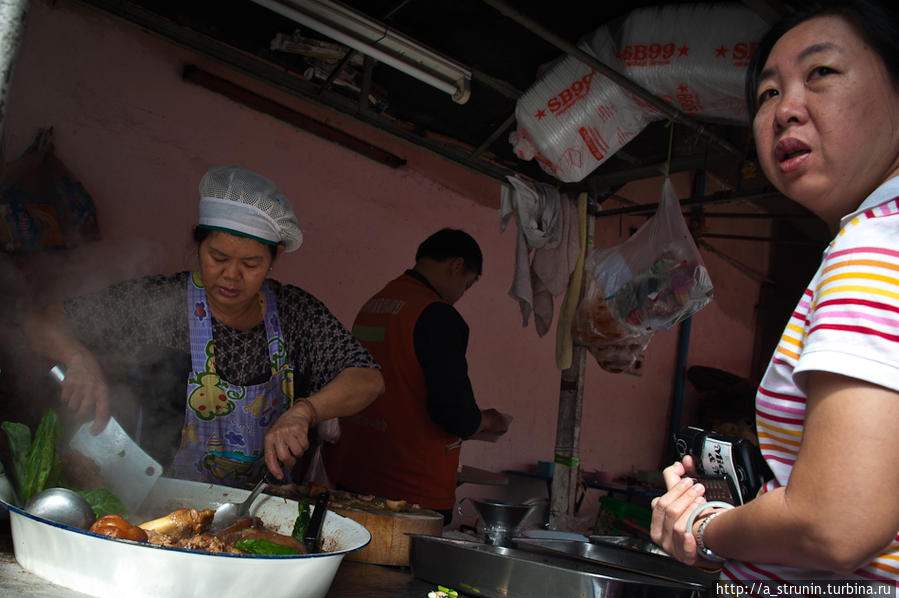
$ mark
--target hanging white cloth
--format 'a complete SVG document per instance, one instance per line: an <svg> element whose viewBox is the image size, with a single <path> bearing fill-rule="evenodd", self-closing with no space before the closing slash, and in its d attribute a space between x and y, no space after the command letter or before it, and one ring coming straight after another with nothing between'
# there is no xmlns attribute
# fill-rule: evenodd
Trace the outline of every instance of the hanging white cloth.
<svg viewBox="0 0 899 598"><path fill-rule="evenodd" d="M533 313L537 334L542 337L549 331L553 316L553 298L562 294L566 291L570 275L576 263L579 252L576 209L572 201L562 195L552 186L524 181L515 176L508 176L509 185L502 188L500 215L500 231L504 231L512 214L516 212L518 231L515 272L509 295L519 302L524 327Z"/></svg>

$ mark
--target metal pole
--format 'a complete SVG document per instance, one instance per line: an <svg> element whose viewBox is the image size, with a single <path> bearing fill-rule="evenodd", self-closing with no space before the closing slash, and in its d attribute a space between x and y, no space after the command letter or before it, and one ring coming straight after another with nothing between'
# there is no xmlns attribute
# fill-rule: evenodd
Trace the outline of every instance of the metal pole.
<svg viewBox="0 0 899 598"><path fill-rule="evenodd" d="M683 407L683 399L685 378L689 348L692 318L688 318L679 324L678 341L678 347L676 360L673 395L671 416L670 417L666 459L663 463L665 467L676 458L673 437L680 430ZM692 197L704 197L706 189L706 171L698 171L694 176Z"/></svg>
<svg viewBox="0 0 899 598"><path fill-rule="evenodd" d="M24 25L29 6L29 0L0 0L0 138L4 128L8 96L15 64L24 31Z"/></svg>

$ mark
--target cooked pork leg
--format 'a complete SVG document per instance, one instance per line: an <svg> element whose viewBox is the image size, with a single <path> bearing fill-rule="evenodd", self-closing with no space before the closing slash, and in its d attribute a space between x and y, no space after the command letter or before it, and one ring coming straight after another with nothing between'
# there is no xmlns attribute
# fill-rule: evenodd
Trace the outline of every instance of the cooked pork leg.
<svg viewBox="0 0 899 598"><path fill-rule="evenodd" d="M186 538L206 531L211 526L214 514L214 510L206 509L201 511L186 508L176 510L166 516L138 525L147 532L152 531L176 538Z"/></svg>

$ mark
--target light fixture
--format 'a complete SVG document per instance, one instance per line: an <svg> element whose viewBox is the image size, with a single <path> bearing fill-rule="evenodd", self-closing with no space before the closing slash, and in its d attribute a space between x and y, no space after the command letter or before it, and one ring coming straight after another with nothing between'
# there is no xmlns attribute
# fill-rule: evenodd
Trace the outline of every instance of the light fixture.
<svg viewBox="0 0 899 598"><path fill-rule="evenodd" d="M456 103L465 103L470 95L471 72L468 68L425 47L408 37L350 8L332 0L253 0L254 2L312 29L451 95Z"/></svg>

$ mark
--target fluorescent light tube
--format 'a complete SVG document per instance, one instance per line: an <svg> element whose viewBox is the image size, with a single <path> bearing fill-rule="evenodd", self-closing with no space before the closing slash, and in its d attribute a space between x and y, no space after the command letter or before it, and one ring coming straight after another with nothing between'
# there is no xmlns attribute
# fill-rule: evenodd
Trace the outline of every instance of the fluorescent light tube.
<svg viewBox="0 0 899 598"><path fill-rule="evenodd" d="M253 0L254 2L312 29L451 95L456 103L465 103L470 95L471 70L466 67L423 46L412 39L348 7L331 0Z"/></svg>

